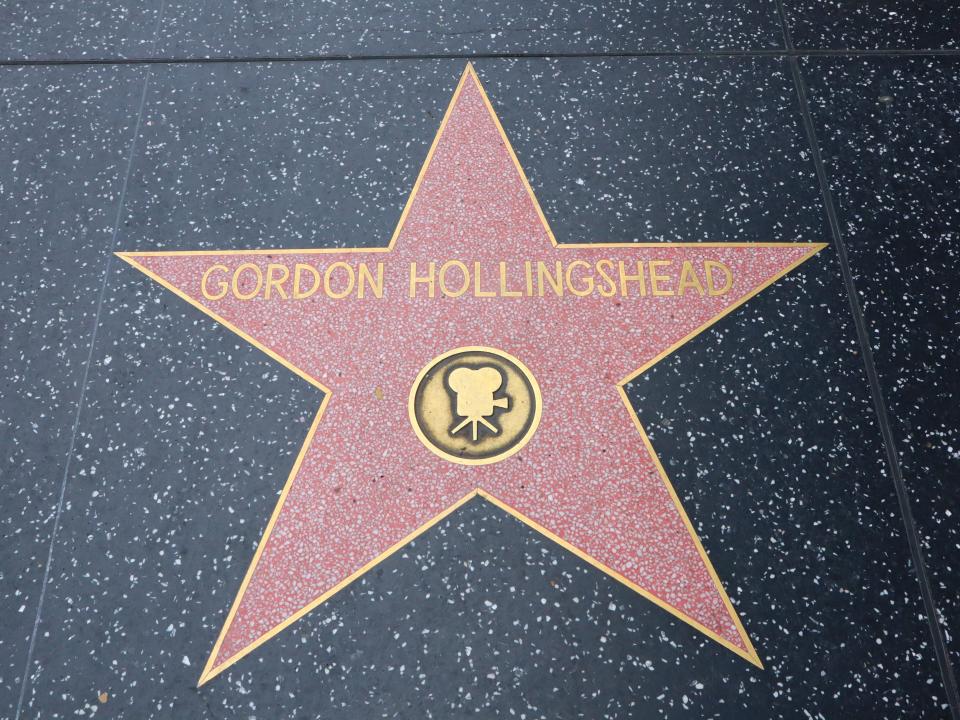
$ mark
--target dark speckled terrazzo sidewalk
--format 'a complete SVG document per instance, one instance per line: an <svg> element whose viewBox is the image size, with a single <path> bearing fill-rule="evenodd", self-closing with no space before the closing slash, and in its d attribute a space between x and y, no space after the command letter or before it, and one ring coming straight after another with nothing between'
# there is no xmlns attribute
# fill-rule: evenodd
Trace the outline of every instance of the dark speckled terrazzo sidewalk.
<svg viewBox="0 0 960 720"><path fill-rule="evenodd" d="M0 598L0 718L652 718L960 718L954 666L960 663L960 310L960 173L960 15L955 5L887 0L851 6L840 1L463 3L150 1L15 2L0 7ZM221 325L112 256L114 251L386 246L465 63L471 58L559 242L825 242L829 247L627 385L627 393L763 663L762 671L493 505L477 497L200 689L197 680L323 395Z"/></svg>

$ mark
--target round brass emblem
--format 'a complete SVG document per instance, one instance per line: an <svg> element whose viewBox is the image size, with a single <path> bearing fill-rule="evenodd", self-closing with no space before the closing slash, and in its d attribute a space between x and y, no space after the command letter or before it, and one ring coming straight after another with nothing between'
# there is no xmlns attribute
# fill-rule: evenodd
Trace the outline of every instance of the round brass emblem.
<svg viewBox="0 0 960 720"><path fill-rule="evenodd" d="M428 449L447 460L457 463L474 465L495 463L519 451L529 440L538 426L541 415L541 396L539 386L529 369L518 359L496 348L477 346L458 348L437 356L421 370L412 386L409 399L409 416L416 434Z"/></svg>

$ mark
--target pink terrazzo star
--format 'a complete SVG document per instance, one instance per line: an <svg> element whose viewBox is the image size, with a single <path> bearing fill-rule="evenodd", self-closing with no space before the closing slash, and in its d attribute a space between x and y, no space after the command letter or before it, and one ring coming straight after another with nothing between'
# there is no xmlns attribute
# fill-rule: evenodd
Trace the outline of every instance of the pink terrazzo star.
<svg viewBox="0 0 960 720"><path fill-rule="evenodd" d="M761 663L624 393L621 386L822 248L812 244L613 244L557 245L472 67L468 65L389 247L369 250L120 253L123 258L327 392L199 682L209 680L477 493L500 506L757 666ZM542 394L542 421L526 446L502 461L484 465L455 464L428 450L412 430L407 404L413 379L438 355L462 346L496 347L523 361L538 381ZM731 270L726 292L710 294L703 277L681 294L677 276L660 282L661 295L635 281L625 295L618 278L588 294L526 293L525 263L543 261L552 269L559 259L565 268L578 259L577 274L608 259L607 268L635 268L638 260L664 269L718 263ZM453 258L483 269L479 294L473 284L460 296L429 295L424 283L411 298L409 265L415 262L420 273ZM334 263L384 268L380 298L369 276L364 298L358 298L359 274L351 287L345 265L330 270L331 290L295 300L292 278L297 262L313 266L321 280ZM231 288L232 271L247 263Z"/></svg>

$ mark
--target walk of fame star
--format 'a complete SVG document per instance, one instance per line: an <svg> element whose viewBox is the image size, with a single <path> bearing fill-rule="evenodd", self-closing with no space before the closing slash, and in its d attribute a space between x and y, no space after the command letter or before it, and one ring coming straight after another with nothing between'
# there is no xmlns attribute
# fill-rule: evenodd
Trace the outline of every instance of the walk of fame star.
<svg viewBox="0 0 960 720"><path fill-rule="evenodd" d="M472 65L463 74L388 246L373 249L129 252L118 255L326 393L199 681L205 683L474 496L487 499L758 667L762 664L623 390L631 380L820 250L822 245L799 243L713 244L557 243Z"/></svg>

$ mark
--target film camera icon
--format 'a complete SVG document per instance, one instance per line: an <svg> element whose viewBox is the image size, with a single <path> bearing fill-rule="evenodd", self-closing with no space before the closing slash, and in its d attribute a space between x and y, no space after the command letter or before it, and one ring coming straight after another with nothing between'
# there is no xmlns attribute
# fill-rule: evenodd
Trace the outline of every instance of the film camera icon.
<svg viewBox="0 0 960 720"><path fill-rule="evenodd" d="M455 435L470 425L472 442L478 441L478 426L483 425L490 433L499 434L499 429L486 419L494 414L496 408L507 409L509 405L509 397L494 398L494 395L503 383L503 377L497 368L490 366L477 368L461 367L452 370L447 377L448 386L456 396L456 414L464 419L449 430L450 435Z"/></svg>
<svg viewBox="0 0 960 720"><path fill-rule="evenodd" d="M412 428L419 439L429 450L445 460L462 465L486 465L506 459L524 447L538 427L541 415L541 398L539 386L531 372L519 359L501 350L485 346L467 346L450 350L435 357L421 369L411 387L408 402L408 411Z"/></svg>

